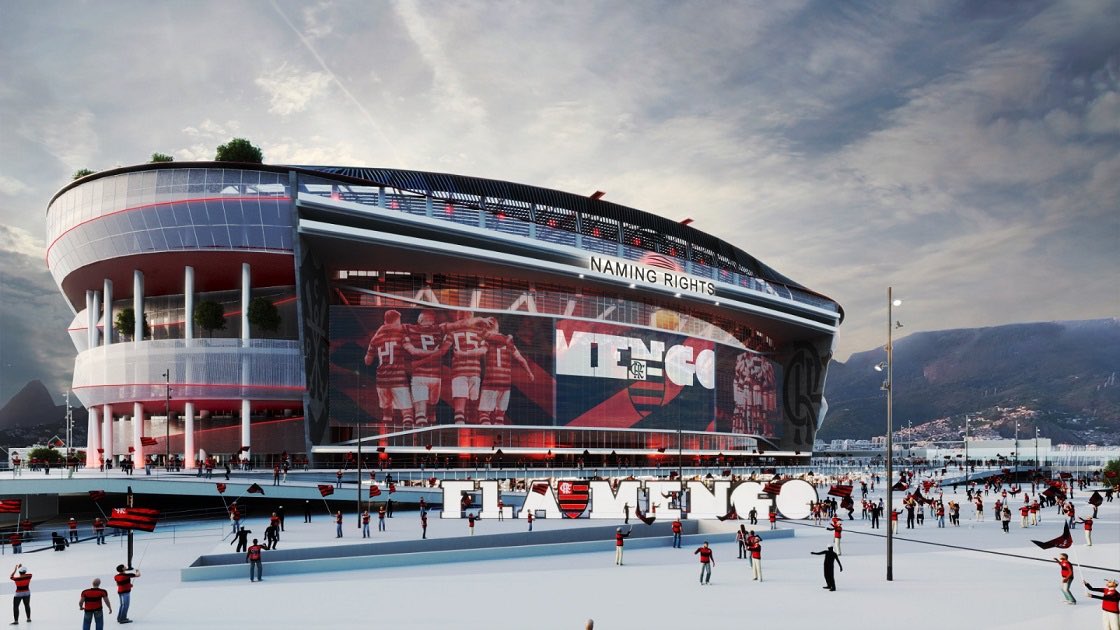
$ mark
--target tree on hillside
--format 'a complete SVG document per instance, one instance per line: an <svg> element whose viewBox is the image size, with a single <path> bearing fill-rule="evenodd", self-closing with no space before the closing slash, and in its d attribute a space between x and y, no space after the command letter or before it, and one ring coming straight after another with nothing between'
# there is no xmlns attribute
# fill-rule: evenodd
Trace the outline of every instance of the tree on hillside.
<svg viewBox="0 0 1120 630"><path fill-rule="evenodd" d="M83 168L76 171L72 176L72 180L77 180L92 174L96 173L96 171L87 168Z"/></svg>
<svg viewBox="0 0 1120 630"><path fill-rule="evenodd" d="M257 297L250 302L247 315L249 323L261 330L268 332L274 332L280 327L281 319L277 307L268 299L261 297Z"/></svg>
<svg viewBox="0 0 1120 630"><path fill-rule="evenodd" d="M156 152L152 154L150 159L150 163L173 162L174 160L173 156L166 154Z"/></svg>
<svg viewBox="0 0 1120 630"><path fill-rule="evenodd" d="M129 307L124 309L117 314L114 323L114 327L118 334L122 337L131 339L134 334L135 322L135 313L133 308ZM146 311L143 315L142 333L145 338L151 337L151 330Z"/></svg>
<svg viewBox="0 0 1120 630"><path fill-rule="evenodd" d="M263 154L261 149L251 144L249 140L242 138L235 138L224 144L217 147L215 160L218 161L252 163L263 163Z"/></svg>
<svg viewBox="0 0 1120 630"><path fill-rule="evenodd" d="M1116 487L1120 487L1120 459L1114 459L1109 461L1104 468L1104 480L1106 484Z"/></svg>
<svg viewBox="0 0 1120 630"><path fill-rule="evenodd" d="M208 336L212 336L212 331L225 328L225 317L224 310L221 305L216 302L207 300L203 301L196 305L193 316L194 322L200 329L207 332Z"/></svg>

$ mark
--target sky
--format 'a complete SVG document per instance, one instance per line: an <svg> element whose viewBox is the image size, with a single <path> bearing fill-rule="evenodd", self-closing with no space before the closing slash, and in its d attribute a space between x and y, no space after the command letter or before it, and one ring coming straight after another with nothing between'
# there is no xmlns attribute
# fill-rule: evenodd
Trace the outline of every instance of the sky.
<svg viewBox="0 0 1120 630"><path fill-rule="evenodd" d="M1120 307L1120 0L989 2L589 2L539 2L69 1L0 3L0 405L32 378L39 378L59 400L70 380L75 351L65 331L73 316L44 265L45 205L79 168L99 170L145 162L154 151L182 160L212 160L217 145L242 136L262 148L267 163L369 166L451 172L583 193L606 191L606 199L674 219L693 218L693 226L738 246L793 279L840 302L845 311L834 359L883 345L888 285L905 303L894 311L907 333L1027 322L1118 317Z"/></svg>

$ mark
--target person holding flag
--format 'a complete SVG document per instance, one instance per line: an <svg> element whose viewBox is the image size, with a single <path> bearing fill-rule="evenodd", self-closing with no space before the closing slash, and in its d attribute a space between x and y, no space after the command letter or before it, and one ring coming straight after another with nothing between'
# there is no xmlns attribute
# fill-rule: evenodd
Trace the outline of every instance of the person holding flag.
<svg viewBox="0 0 1120 630"><path fill-rule="evenodd" d="M370 530L369 526L370 522L370 514L368 508L362 512L361 518L362 526L362 538L370 538Z"/></svg>
<svg viewBox="0 0 1120 630"><path fill-rule="evenodd" d="M117 586L117 590L119 598L119 605L117 617L118 623L130 623L133 621L127 617L128 610L130 605L130 599L132 588L132 580L141 576L139 569L126 569L125 564L119 564L116 568L116 573L114 580Z"/></svg>
<svg viewBox="0 0 1120 630"><path fill-rule="evenodd" d="M385 520L387 511L384 502L378 506L378 531L382 532L386 531L386 525Z"/></svg>
<svg viewBox="0 0 1120 630"><path fill-rule="evenodd" d="M837 556L841 556L841 542L843 526L842 527L842 522L839 517L834 516L832 520L832 525L826 529L834 532L834 543L833 547Z"/></svg>
<svg viewBox="0 0 1120 630"><path fill-rule="evenodd" d="M1106 579L1104 588L1095 588L1087 581L1083 581L1088 597L1102 600L1102 629L1107 630L1120 630L1120 594L1117 590L1118 582L1114 579ZM1099 596L1092 594L1095 592L1103 593Z"/></svg>
<svg viewBox="0 0 1120 630"><path fill-rule="evenodd" d="M101 517L96 517L93 522L93 528L97 545L102 545L106 544L104 538L105 524Z"/></svg>
<svg viewBox="0 0 1120 630"><path fill-rule="evenodd" d="M336 538L343 538L343 533L342 528L343 518L341 510L337 511L335 515L336 527Z"/></svg>
<svg viewBox="0 0 1120 630"><path fill-rule="evenodd" d="M1093 520L1095 520L1091 517L1086 519L1084 518L1080 518L1079 521L1083 523L1084 533L1086 544L1086 546L1092 546L1092 540Z"/></svg>
<svg viewBox="0 0 1120 630"><path fill-rule="evenodd" d="M623 559L624 539L628 537L632 532L632 526L626 533L623 533L621 527L616 528L615 540L616 544L615 562L617 566L623 566Z"/></svg>
<svg viewBox="0 0 1120 630"><path fill-rule="evenodd" d="M752 567L753 575L752 580L762 581L761 554L761 538L755 534L751 529L747 539L747 546L750 556L750 562Z"/></svg>
<svg viewBox="0 0 1120 630"><path fill-rule="evenodd" d="M1073 565L1069 562L1067 554L1063 553L1058 557L1052 559L1059 564L1060 569L1061 591L1066 603L1072 605L1076 605L1076 600L1070 591L1070 587L1072 583L1074 575Z"/></svg>
<svg viewBox="0 0 1120 630"><path fill-rule="evenodd" d="M33 576L27 570L22 564L16 564L9 578L15 583L15 593L13 599L13 612L14 620L12 625L17 625L19 622L19 609L21 600L25 610L26 621L31 622L30 597L30 591L29 586Z"/></svg>

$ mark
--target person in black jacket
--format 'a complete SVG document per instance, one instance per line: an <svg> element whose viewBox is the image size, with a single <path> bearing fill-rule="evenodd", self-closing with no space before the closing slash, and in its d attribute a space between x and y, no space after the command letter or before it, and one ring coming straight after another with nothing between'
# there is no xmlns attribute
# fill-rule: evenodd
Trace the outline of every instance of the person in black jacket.
<svg viewBox="0 0 1120 630"><path fill-rule="evenodd" d="M818 552L811 552L812 555L824 555L824 563L823 567L826 586L822 587L831 591L836 591L833 564L839 565L841 573L843 568L836 553L831 546L825 550Z"/></svg>
<svg viewBox="0 0 1120 630"><path fill-rule="evenodd" d="M231 545L235 543L237 544L235 552L239 553L247 550L248 544L247 536L252 532L243 526L238 531L235 536L230 542Z"/></svg>

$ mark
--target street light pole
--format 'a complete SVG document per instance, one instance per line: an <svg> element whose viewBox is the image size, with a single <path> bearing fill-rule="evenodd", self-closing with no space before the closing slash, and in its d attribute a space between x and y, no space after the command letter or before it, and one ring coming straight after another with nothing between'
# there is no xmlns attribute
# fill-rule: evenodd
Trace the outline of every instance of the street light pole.
<svg viewBox="0 0 1120 630"><path fill-rule="evenodd" d="M356 396L356 403L355 420L357 436L357 485L356 501L357 525L360 530L362 527L362 511L361 507L362 499L362 454L361 447L362 445L360 420L361 416L361 368L359 363L359 367L355 370L357 391Z"/></svg>
<svg viewBox="0 0 1120 630"><path fill-rule="evenodd" d="M969 459L968 452L969 430L969 425L970 419L966 415L965 422L965 435L964 440L965 460L964 465L966 486L969 478Z"/></svg>
<svg viewBox="0 0 1120 630"><path fill-rule="evenodd" d="M1036 425L1035 438L1035 468L1041 471L1041 464L1039 459L1038 446L1038 442L1040 430Z"/></svg>
<svg viewBox="0 0 1120 630"><path fill-rule="evenodd" d="M1018 437L1019 431L1019 422L1015 422L1015 441L1014 446L1013 461L1014 471L1012 476L1013 480L1018 473L1018 463L1019 455L1018 451L1019 445L1019 441Z"/></svg>
<svg viewBox="0 0 1120 630"><path fill-rule="evenodd" d="M168 471L171 471L170 454L170 446L169 435L171 418L170 417L170 410L169 406L170 394L169 378L170 372L169 368L164 372L165 380L165 446L166 450L165 455L165 466Z"/></svg>
<svg viewBox="0 0 1120 630"><path fill-rule="evenodd" d="M893 287L888 287L888 320L887 324L888 342L886 347L887 357L887 377L886 381L887 395L887 462L886 466L888 523L887 532L887 570L886 577L887 581L893 581L893 531L890 525L890 519L893 514L893 374L893 330L894 326L893 307L901 304L901 300L896 301L893 297Z"/></svg>

